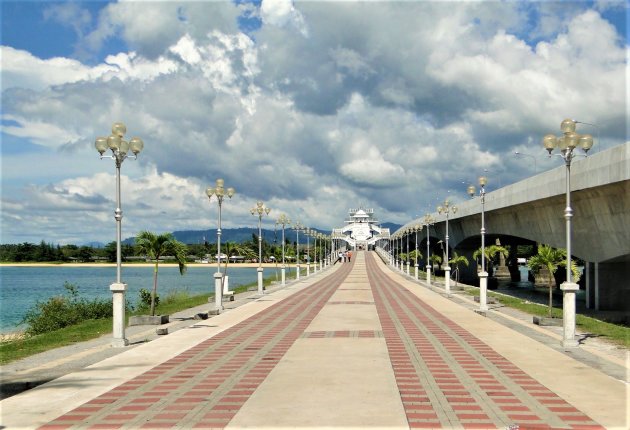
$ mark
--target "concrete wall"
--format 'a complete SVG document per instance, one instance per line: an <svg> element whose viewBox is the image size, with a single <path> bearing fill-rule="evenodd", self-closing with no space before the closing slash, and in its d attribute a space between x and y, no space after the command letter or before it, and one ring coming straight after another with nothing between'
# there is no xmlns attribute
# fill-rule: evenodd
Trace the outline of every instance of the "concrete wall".
<svg viewBox="0 0 630 430"><path fill-rule="evenodd" d="M621 309L630 312L630 276L629 272L630 260L630 142L595 154L587 158L575 158L571 166L572 255L585 261L598 263L599 277L592 290L592 297L597 289L599 309ZM566 201L566 167L559 158L559 167L486 194L485 215L486 233L489 237L514 236L550 245L557 248L566 248L566 222L564 216ZM462 245L462 252L469 253L470 245L464 242L479 237L481 222L481 205L478 197L462 202L453 202L458 208L458 212L449 216L449 244L451 249ZM445 216L434 213L433 217L438 220L432 228L431 234L441 238L445 237ZM415 219L401 228L419 223L422 219ZM487 240L486 245L492 244L495 240ZM480 247L480 240L476 239L476 247Z"/></svg>

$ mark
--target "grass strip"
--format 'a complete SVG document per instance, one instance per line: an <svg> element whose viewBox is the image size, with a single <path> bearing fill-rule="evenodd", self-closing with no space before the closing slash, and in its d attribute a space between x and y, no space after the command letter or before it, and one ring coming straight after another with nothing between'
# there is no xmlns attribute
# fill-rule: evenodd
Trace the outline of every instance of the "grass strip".
<svg viewBox="0 0 630 430"><path fill-rule="evenodd" d="M596 336L602 338L615 344L630 348L630 328L620 325L610 323L603 321L584 315L576 314L576 325L582 331ZM487 296L496 298L503 305L526 313L532 315L545 317L548 316L548 306L530 302L526 300L502 294L499 294L489 291ZM561 308L552 308L552 316L558 318L562 318L563 313ZM466 293L473 296L479 296L479 290L476 288L464 288Z"/></svg>
<svg viewBox="0 0 630 430"><path fill-rule="evenodd" d="M82 321L82 323L51 332L7 341L0 343L0 366L5 364L53 349L97 338L101 336L111 334L112 328L112 318ZM185 292L176 292L171 296L167 295L163 303L159 304L157 311L161 314L171 314L198 306L208 304L215 294L206 294L191 296ZM257 281L233 288L235 294L248 291L257 287ZM138 310L134 312L128 312L127 316L138 315L146 315L148 310ZM268 277L263 280L264 285L268 286L275 282L275 277Z"/></svg>

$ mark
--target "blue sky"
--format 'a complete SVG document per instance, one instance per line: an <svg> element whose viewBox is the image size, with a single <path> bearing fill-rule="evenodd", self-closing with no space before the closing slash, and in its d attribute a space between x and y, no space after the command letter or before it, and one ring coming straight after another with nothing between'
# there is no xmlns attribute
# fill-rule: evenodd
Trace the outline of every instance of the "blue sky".
<svg viewBox="0 0 630 430"><path fill-rule="evenodd" d="M225 209L226 226L255 225L248 209L260 198L273 208L270 224L281 212L321 230L341 225L348 209L361 204L374 208L379 220L403 223L434 208L446 195L465 200L465 183L474 181L478 174L488 173L490 190L559 165L558 160L546 158L539 139L548 132L560 133L558 127L564 116L595 124L599 127L580 126L598 136L594 151L604 150L627 140L627 9L623 1L503 2L292 2L288 0L265 0L258 2L2 2L2 210L0 243L47 240L56 243L109 242L113 236L113 163L99 158L92 144L98 135L107 135L113 121L125 121L130 135L142 136L146 145L138 160L123 163L124 235L130 236L142 229L163 231L215 228L216 204L208 202L203 190L221 176L238 191ZM514 150L536 157L516 158Z"/></svg>

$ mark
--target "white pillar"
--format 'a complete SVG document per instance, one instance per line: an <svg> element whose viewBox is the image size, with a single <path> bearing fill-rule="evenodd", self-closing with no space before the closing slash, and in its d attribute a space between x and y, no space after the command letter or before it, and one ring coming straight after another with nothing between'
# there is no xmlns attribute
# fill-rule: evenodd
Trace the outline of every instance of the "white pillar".
<svg viewBox="0 0 630 430"><path fill-rule="evenodd" d="M578 343L575 338L575 326L576 312L575 299L576 293L579 289L579 284L574 283L563 282L560 287L563 293L563 333L562 348L578 347Z"/></svg>
<svg viewBox="0 0 630 430"><path fill-rule="evenodd" d="M430 287L431 285L431 265L427 265L426 268L427 283Z"/></svg>
<svg viewBox="0 0 630 430"><path fill-rule="evenodd" d="M214 310L210 313L218 315L223 310L222 299L222 273L218 272L215 272L214 277L215 285L214 289L215 299L215 303Z"/></svg>
<svg viewBox="0 0 630 430"><path fill-rule="evenodd" d="M284 264L283 263L281 270L281 285L284 286L285 286L286 282L286 268Z"/></svg>
<svg viewBox="0 0 630 430"><path fill-rule="evenodd" d="M419 279L418 274L418 272L419 268L418 270L419 265L417 264L415 264L415 279L417 280Z"/></svg>
<svg viewBox="0 0 630 430"><path fill-rule="evenodd" d="M482 313L488 310L487 301L487 282L488 274L489 273L485 272L478 273L480 284L480 299L479 303L480 303L479 309Z"/></svg>
<svg viewBox="0 0 630 430"><path fill-rule="evenodd" d="M257 269L258 289L258 294L262 295L263 293L264 295L263 282L263 270L265 270L261 267L260 267L258 268Z"/></svg>
<svg viewBox="0 0 630 430"><path fill-rule="evenodd" d="M450 266L446 266L445 269L445 290L446 294L450 294Z"/></svg>
<svg viewBox="0 0 630 430"><path fill-rule="evenodd" d="M114 283L110 285L110 291L112 292L113 308L113 337L111 345L114 347L123 347L128 345L129 341L125 337L125 292L127 288L127 284L121 283Z"/></svg>

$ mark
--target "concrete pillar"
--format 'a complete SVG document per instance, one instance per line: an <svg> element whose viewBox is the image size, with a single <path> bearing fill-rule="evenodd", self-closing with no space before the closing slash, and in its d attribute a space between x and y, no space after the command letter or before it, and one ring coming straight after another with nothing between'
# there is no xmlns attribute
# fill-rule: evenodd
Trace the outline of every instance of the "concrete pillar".
<svg viewBox="0 0 630 430"><path fill-rule="evenodd" d="M264 294L263 281L263 269L264 268L260 267L258 268L257 269L258 291L259 296L260 295Z"/></svg>
<svg viewBox="0 0 630 430"><path fill-rule="evenodd" d="M286 268L284 264L283 263L281 270L281 285L284 286L285 286L286 282Z"/></svg>
<svg viewBox="0 0 630 430"><path fill-rule="evenodd" d="M419 278L418 272L419 268L419 265L417 264L414 265L415 269L415 279L418 280Z"/></svg>
<svg viewBox="0 0 630 430"><path fill-rule="evenodd" d="M592 263L585 262L584 272L585 278L585 307L590 310L591 307L591 292L592 270Z"/></svg>
<svg viewBox="0 0 630 430"><path fill-rule="evenodd" d="M222 273L218 272L215 272L214 277L215 284L214 287L215 300L214 309L209 312L212 314L216 314L216 315L220 314L223 309L222 300Z"/></svg>
<svg viewBox="0 0 630 430"><path fill-rule="evenodd" d="M480 302L479 311L481 312L485 312L488 310L487 301L487 284L488 272L479 272L480 292L480 299L479 304Z"/></svg>
<svg viewBox="0 0 630 430"><path fill-rule="evenodd" d="M563 293L563 332L562 347L567 348L577 347L578 343L575 338L576 306L576 293L579 289L579 285L576 283L563 282L560 287Z"/></svg>
<svg viewBox="0 0 630 430"><path fill-rule="evenodd" d="M113 336L111 344L114 347L123 347L128 345L129 343L125 336L125 293L127 288L127 284L121 283L114 283L110 285L110 290L113 295Z"/></svg>
<svg viewBox="0 0 630 430"><path fill-rule="evenodd" d="M594 263L594 301L595 301L594 305L596 310L600 310L600 302L599 297L600 299L599 282L599 263Z"/></svg>
<svg viewBox="0 0 630 430"><path fill-rule="evenodd" d="M445 291L447 295L450 294L450 266L446 266L445 269Z"/></svg>
<svg viewBox="0 0 630 430"><path fill-rule="evenodd" d="M426 271L427 283L430 287L431 285L431 265L427 265L426 267Z"/></svg>

